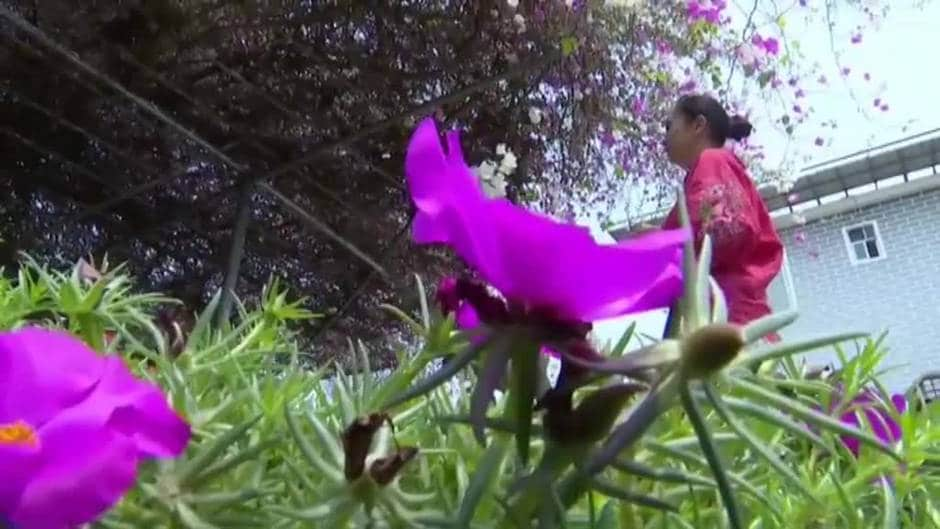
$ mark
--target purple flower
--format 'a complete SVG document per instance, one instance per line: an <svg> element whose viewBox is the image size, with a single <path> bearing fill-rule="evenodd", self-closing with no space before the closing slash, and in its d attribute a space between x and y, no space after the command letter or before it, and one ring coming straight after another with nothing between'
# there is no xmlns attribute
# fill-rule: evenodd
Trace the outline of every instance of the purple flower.
<svg viewBox="0 0 940 529"><path fill-rule="evenodd" d="M664 231L616 245L600 245L595 242L588 229L528 211L505 200L486 198L478 181L465 163L456 130L447 134L447 151L443 148L433 119L424 119L412 137L406 153L406 177L417 211L412 235L418 244L443 244L449 246L489 284L495 288L505 301L509 315L572 322L587 322L670 305L681 293L682 282L680 266L681 246L690 235L687 230ZM462 292L458 281L458 299L470 301L483 320L504 318L502 310L480 310L487 296Z"/></svg>
<svg viewBox="0 0 940 529"><path fill-rule="evenodd" d="M112 507L135 482L138 462L144 458L177 456L183 451L190 437L190 428L169 406L163 393L154 385L135 378L119 357L99 355L77 339L61 332L32 328L0 334L0 476L0 522L7 521L17 529L71 529L96 519Z"/></svg>
<svg viewBox="0 0 940 529"><path fill-rule="evenodd" d="M881 402L873 396L870 391L865 390L851 402L850 409L839 418L843 423L857 428L861 428L860 413L864 415L865 419L875 437L886 444L893 444L901 439L901 428ZM850 436L842 436L842 443L858 458L860 446L857 438ZM902 395L896 394L891 397L891 404L896 408L897 414L906 412L907 404L905 399Z"/></svg>

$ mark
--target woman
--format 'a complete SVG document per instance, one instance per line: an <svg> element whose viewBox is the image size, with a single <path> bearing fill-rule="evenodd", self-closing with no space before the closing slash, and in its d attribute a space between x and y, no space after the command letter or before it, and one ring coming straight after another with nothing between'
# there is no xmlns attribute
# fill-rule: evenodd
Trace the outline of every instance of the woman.
<svg viewBox="0 0 940 529"><path fill-rule="evenodd" d="M747 138L753 129L749 122L741 116L730 117L715 99L706 95L686 95L679 99L667 124L666 148L669 159L687 171L683 184L697 252L706 233L710 236L712 244L711 272L727 299L730 323L743 325L769 314L771 310L768 303L767 287L780 270L783 256L783 247L767 209L741 160L724 146L728 138L739 141ZM679 227L678 205L669 214L662 227L667 230ZM775 342L779 339L776 334L767 337L768 341Z"/></svg>

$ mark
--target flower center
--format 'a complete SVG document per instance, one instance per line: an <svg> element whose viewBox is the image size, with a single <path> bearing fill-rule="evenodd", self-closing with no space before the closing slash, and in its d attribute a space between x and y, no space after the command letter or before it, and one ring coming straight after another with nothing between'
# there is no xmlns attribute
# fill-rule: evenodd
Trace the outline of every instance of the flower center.
<svg viewBox="0 0 940 529"><path fill-rule="evenodd" d="M32 427L22 421L18 421L8 424L0 424L0 445L6 444L11 445L22 445L30 447L34 447L38 445L38 437Z"/></svg>

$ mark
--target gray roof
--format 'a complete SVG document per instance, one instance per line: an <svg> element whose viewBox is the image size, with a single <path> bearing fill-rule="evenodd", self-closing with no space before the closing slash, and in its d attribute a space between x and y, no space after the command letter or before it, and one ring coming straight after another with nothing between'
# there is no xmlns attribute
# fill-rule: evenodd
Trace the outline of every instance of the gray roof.
<svg viewBox="0 0 940 529"><path fill-rule="evenodd" d="M844 193L848 190L898 176L903 176L905 181L910 173L937 165L940 161L940 128L897 141L806 168L790 190L783 192L761 191L769 210L773 211L789 207L794 203L817 201L836 194ZM788 199L792 194L798 197L792 202Z"/></svg>

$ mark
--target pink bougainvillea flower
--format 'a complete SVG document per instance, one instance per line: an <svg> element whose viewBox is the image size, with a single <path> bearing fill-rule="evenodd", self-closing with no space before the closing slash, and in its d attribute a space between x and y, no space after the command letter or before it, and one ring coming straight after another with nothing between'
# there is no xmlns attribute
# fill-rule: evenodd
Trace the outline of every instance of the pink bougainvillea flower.
<svg viewBox="0 0 940 529"><path fill-rule="evenodd" d="M694 92L698 85L696 79L688 79L678 87L679 94L684 94Z"/></svg>
<svg viewBox="0 0 940 529"><path fill-rule="evenodd" d="M447 134L447 150L443 149L434 120L426 119L420 123L409 144L406 156L406 175L412 198L417 209L412 233L418 244L445 244L453 250L506 300L511 314L535 315L556 321L588 322L670 305L681 294L682 284L680 265L682 244L689 236L688 230L662 231L617 245L601 245L595 242L588 229L529 211L504 199L491 199L484 194L479 182L464 161L457 131ZM483 320L501 317L500 313L482 310L475 300L470 300Z"/></svg>
<svg viewBox="0 0 940 529"><path fill-rule="evenodd" d="M714 25L721 24L721 13L726 7L726 2L723 0L714 0L710 2L698 0L690 0L687 5L687 15L689 19L694 22L699 21L704 21Z"/></svg>
<svg viewBox="0 0 940 529"><path fill-rule="evenodd" d="M0 334L0 500L0 527L5 522L17 529L71 529L96 519L112 507L135 482L138 461L145 458L177 456L183 451L190 437L190 428L169 406L163 393L152 384L136 379L119 357L100 355L66 333L34 328Z"/></svg>
<svg viewBox="0 0 940 529"><path fill-rule="evenodd" d="M751 40L755 46L763 50L766 54L774 56L778 54L780 49L779 41L776 39L771 37L763 38L758 34L754 34Z"/></svg>
<svg viewBox="0 0 940 529"><path fill-rule="evenodd" d="M864 420L868 424L876 438L886 444L890 444L900 441L902 432L900 426L886 409L879 399L875 398L869 390L864 390L852 402L848 411L843 414L840 419L843 423L857 428L861 428L860 416L864 415ZM857 438L845 435L841 437L843 444L858 458L860 451L860 443ZM905 413L907 406L906 400L902 395L894 394L891 398L891 403L899 414Z"/></svg>

